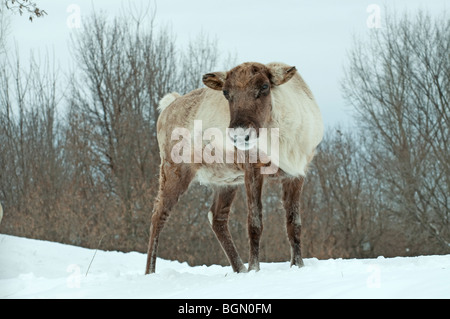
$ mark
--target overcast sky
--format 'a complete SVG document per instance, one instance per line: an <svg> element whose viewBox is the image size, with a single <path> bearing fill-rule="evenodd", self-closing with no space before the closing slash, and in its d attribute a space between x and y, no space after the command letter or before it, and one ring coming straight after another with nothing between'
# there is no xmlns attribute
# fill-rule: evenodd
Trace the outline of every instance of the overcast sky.
<svg viewBox="0 0 450 319"><path fill-rule="evenodd" d="M352 0L333 1L265 0L156 0L156 23L161 26L170 25L179 42L183 45L202 31L212 37L217 37L220 50L225 55L229 52L236 54L238 63L249 61L265 63L279 61L295 65L312 90L322 111L325 124L332 125L338 122L345 124L351 123L349 108L345 104L340 91L340 82L347 51L351 48L353 34L368 36L371 27L383 27L383 17L385 7L399 11L408 10L412 12L419 8L426 9L433 15L449 9L450 5L447 0L404 0L400 1ZM112 16L121 14L128 5L128 1L112 0L36 0L38 6L49 14L30 23L26 16L13 15L11 19L11 30L10 47L18 46L22 58L27 59L30 49L43 53L47 51L54 52L62 71L70 64L69 37L72 32L82 32L84 17L89 16L93 10L103 11ZM380 9L379 14L381 24L374 25L376 12L376 7ZM74 22L74 14L79 16L80 28ZM136 4L150 2L133 0Z"/></svg>

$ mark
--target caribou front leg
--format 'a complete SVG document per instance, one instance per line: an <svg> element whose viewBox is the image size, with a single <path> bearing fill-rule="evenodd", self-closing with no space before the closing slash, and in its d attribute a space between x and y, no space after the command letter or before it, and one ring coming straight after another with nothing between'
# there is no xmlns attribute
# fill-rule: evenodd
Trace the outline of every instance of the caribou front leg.
<svg viewBox="0 0 450 319"><path fill-rule="evenodd" d="M247 270L240 257L235 246L228 228L228 219L231 206L236 194L237 187L230 187L232 186L216 189L214 197L214 201L208 216L212 228L228 259L232 267L235 272L246 272Z"/></svg>
<svg viewBox="0 0 450 319"><path fill-rule="evenodd" d="M301 219L300 214L301 210L300 199L304 180L303 176L298 178L287 178L282 181L283 190L283 194L282 198L284 207L286 212L286 223L287 233L291 249L291 267L294 265L299 267L303 267L303 261L301 255Z"/></svg>
<svg viewBox="0 0 450 319"><path fill-rule="evenodd" d="M247 197L248 215L248 231L250 248L249 255L249 270L254 270L258 271L260 269L259 262L259 244L263 228L262 217L262 209L261 196L263 181L263 176L260 169L254 165L248 164L245 171L245 184Z"/></svg>

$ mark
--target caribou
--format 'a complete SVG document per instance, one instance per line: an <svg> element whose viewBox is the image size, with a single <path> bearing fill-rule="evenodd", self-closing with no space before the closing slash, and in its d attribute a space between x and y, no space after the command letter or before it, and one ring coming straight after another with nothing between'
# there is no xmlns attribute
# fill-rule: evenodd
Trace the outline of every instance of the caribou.
<svg viewBox="0 0 450 319"><path fill-rule="evenodd" d="M169 93L162 98L158 106L160 113L157 123L157 137L160 153L159 191L155 201L151 221L146 270L146 274L155 272L158 243L161 232L172 209L194 180L211 187L214 192L212 204L207 216L212 228L234 272L243 272L260 269L259 258L259 243L263 228L261 195L264 181L268 177L282 184L282 201L286 214L286 228L290 246L290 266L303 267L301 252L301 194L308 167L323 136L323 123L320 111L311 91L295 67L281 63L264 64L249 61L224 72L205 73L202 79L206 87L194 90L182 96L177 93ZM247 200L249 249L248 270L239 255L228 228L228 220L231 206L240 185L245 185Z"/></svg>

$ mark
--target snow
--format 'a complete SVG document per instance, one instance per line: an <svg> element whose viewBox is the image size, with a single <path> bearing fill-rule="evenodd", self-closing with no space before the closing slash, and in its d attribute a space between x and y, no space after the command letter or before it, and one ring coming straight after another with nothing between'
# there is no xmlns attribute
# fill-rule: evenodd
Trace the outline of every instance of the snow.
<svg viewBox="0 0 450 319"><path fill-rule="evenodd" d="M0 234L0 298L111 298L220 299L231 298L235 299L352 298L450 298L450 255L364 259L339 259L319 260L315 258L304 259L305 268L289 268L289 262L261 263L261 271L237 274L228 266L190 266L186 263L158 259L155 274L144 276L146 254L134 252L127 253L89 249L52 242L24 238Z"/></svg>

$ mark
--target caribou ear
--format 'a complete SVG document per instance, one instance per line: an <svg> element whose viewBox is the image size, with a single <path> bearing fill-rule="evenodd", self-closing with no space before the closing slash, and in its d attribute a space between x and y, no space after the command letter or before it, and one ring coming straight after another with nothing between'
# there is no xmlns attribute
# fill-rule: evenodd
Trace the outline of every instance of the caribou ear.
<svg viewBox="0 0 450 319"><path fill-rule="evenodd" d="M226 73L224 72L213 72L215 73L210 73L203 75L202 82L208 87L215 90L222 90L222 88L226 78Z"/></svg>
<svg viewBox="0 0 450 319"><path fill-rule="evenodd" d="M297 70L295 66L289 66L284 64L278 63L271 63L267 65L267 66L270 72L272 84L276 86L283 84L290 80L295 74Z"/></svg>

